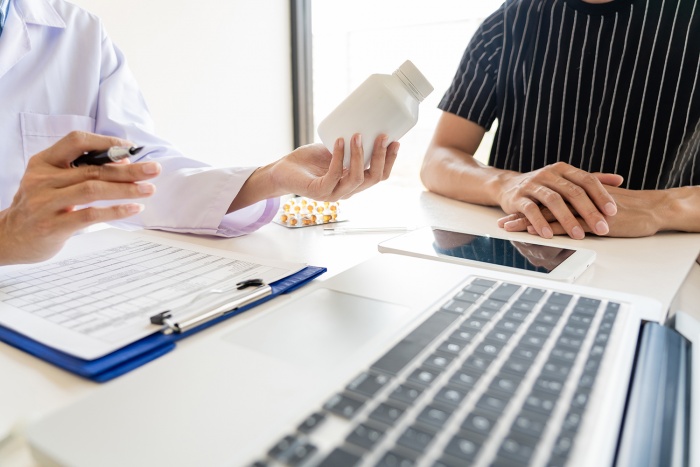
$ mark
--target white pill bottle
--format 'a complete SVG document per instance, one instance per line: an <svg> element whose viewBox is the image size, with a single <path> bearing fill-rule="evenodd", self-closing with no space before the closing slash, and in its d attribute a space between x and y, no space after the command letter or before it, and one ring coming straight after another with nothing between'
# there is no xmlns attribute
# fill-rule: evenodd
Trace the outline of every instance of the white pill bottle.
<svg viewBox="0 0 700 467"><path fill-rule="evenodd" d="M411 61L407 60L392 75L380 74L371 75L327 116L319 125L317 131L322 142L331 153L338 138L343 137L345 142L344 167L349 167L351 138L356 132L361 134L364 153L364 167L368 168L376 138L381 134L386 134L390 143L398 140L414 127L418 120L419 105L434 89L425 77Z"/></svg>

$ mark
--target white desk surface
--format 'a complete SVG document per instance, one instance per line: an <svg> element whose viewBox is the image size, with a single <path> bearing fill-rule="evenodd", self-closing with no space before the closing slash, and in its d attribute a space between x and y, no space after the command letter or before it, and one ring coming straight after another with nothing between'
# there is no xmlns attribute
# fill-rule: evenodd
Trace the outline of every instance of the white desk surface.
<svg viewBox="0 0 700 467"><path fill-rule="evenodd" d="M694 261L700 251L700 234L663 233L652 237L633 239L598 238L591 236L579 242L560 236L549 242L566 246L583 247L596 250L597 260L575 283L651 296L659 300L673 311L683 309L700 319L700 266ZM61 370L5 344L0 344L0 465L11 467L31 467L35 464L21 435L23 424L97 390L101 386ZM417 188L404 188L385 183L340 203L340 213L349 221L336 226L354 227L409 226L437 225L499 236L506 235L495 223L502 214L499 209L471 205L444 198ZM378 253L376 244L398 234L394 232L324 235L322 225L290 230L277 224L271 224L248 236L232 239L219 239L178 235L177 238L220 248L259 256L276 257L327 267L328 272L316 280L324 280ZM191 345L204 336L195 335L177 345ZM517 234L513 237L526 241L533 238L526 234ZM239 320L256 313L255 309L231 320ZM175 235L162 232L148 232L153 235ZM147 365L134 371L149 371Z"/></svg>

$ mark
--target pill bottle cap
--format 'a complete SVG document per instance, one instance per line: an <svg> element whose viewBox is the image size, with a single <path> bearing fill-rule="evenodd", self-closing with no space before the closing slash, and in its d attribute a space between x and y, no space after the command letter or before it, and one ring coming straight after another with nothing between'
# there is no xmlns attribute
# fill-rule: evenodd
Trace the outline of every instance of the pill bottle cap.
<svg viewBox="0 0 700 467"><path fill-rule="evenodd" d="M394 73L411 91L418 100L421 101L425 99L434 89L433 87L425 77L410 60L406 60Z"/></svg>

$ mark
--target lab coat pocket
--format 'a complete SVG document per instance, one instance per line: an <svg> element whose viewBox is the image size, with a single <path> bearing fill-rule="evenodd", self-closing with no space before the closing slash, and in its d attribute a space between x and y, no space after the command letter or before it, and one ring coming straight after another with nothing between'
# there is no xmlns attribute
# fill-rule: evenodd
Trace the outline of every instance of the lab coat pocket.
<svg viewBox="0 0 700 467"><path fill-rule="evenodd" d="M51 115L32 113L21 113L20 118L25 164L34 155L44 150L54 144L59 140L72 131L76 131L94 132L95 126L95 119L88 116L76 115Z"/></svg>

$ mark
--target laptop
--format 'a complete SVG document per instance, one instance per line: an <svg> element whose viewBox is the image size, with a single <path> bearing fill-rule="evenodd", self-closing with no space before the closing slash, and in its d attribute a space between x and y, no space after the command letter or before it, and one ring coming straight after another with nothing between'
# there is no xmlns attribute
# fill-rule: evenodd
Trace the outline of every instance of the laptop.
<svg viewBox="0 0 700 467"><path fill-rule="evenodd" d="M436 466L521 466L692 465L698 454L696 383L699 359L692 357L700 326L685 313L676 314L676 327L662 324L667 312L653 299L537 278L393 254L379 254L361 264L206 331L165 356L94 391L88 396L29 425L25 434L35 457L44 465L79 466Z"/></svg>

